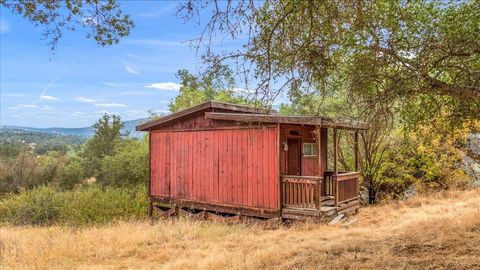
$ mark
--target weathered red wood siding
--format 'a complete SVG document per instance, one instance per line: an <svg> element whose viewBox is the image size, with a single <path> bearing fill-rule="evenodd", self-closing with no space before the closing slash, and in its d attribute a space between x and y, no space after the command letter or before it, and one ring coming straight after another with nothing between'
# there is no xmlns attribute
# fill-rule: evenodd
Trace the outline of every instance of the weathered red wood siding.
<svg viewBox="0 0 480 270"><path fill-rule="evenodd" d="M151 195L154 196L203 202L216 203L226 205L273 209L280 209L279 190L279 175L277 127L271 127L259 128L231 127L222 129L179 131L151 131Z"/></svg>

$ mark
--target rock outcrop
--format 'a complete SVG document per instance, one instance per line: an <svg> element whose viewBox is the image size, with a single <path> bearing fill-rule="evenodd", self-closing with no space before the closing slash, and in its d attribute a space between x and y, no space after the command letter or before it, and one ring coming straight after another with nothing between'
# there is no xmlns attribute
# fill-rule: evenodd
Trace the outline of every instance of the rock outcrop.
<svg viewBox="0 0 480 270"><path fill-rule="evenodd" d="M463 157L461 166L467 175L469 175L472 181L472 187L480 187L480 134L469 134L467 138L466 149L468 154Z"/></svg>

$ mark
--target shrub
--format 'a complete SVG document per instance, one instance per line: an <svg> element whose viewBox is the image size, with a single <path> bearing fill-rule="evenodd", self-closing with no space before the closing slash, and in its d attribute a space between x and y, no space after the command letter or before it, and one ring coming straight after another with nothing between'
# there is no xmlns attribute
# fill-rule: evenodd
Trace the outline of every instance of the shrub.
<svg viewBox="0 0 480 270"><path fill-rule="evenodd" d="M81 183L85 178L83 172L82 162L80 158L76 156L71 156L67 161L64 166L59 169L58 176L58 184L60 188L65 189L70 189L74 188L77 184Z"/></svg>
<svg viewBox="0 0 480 270"><path fill-rule="evenodd" d="M97 178L98 182L104 185L122 186L129 185L136 185L146 183L148 179L148 145L145 139L142 141L134 139L125 139L118 142L115 147L115 154L111 156L105 156L101 162L101 167L100 172Z"/></svg>
<svg viewBox="0 0 480 270"><path fill-rule="evenodd" d="M107 187L109 188L103 188L97 185L93 185L82 189L78 191L67 192L67 202L62 212L61 221L63 223L75 225L94 224L99 224L117 220L128 220L146 218L147 203L146 190L144 186L138 186L134 188L121 187L117 188Z"/></svg>
<svg viewBox="0 0 480 270"><path fill-rule="evenodd" d="M0 202L0 220L5 222L6 221L15 225L49 225L58 221L60 214L62 205L64 202L56 191L47 187L41 187L23 192L16 195L10 195L1 201Z"/></svg>
<svg viewBox="0 0 480 270"><path fill-rule="evenodd" d="M11 194L0 200L0 222L9 223L16 225L50 225L56 223L61 224L76 225L99 224L113 221L122 220L142 219L146 217L147 201L146 191L145 187L140 185L133 188L121 187L123 188L103 188L97 185L91 185L76 190L66 191L59 191L52 187L40 187L23 191L18 194Z"/></svg>

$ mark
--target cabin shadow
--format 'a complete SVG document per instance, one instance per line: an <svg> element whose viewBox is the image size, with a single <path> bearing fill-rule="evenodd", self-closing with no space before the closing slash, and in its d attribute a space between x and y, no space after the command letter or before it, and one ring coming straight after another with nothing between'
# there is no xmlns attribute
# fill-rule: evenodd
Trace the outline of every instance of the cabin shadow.
<svg viewBox="0 0 480 270"><path fill-rule="evenodd" d="M349 120L324 117L290 116L277 115L275 111L267 111L256 108L219 102L210 101L138 126L137 131L147 131L149 135L149 154L150 166L149 189L149 216L155 209L160 215L167 216L182 214L197 217L214 219L223 217L228 218L251 217L270 219L308 219L325 220L342 213L348 214L357 212L360 206L359 199L358 132L369 127L365 123ZM354 140L354 170L350 172L338 170L339 135L340 130L350 133ZM328 170L328 156L329 128L333 137L330 140L333 145L332 169Z"/></svg>

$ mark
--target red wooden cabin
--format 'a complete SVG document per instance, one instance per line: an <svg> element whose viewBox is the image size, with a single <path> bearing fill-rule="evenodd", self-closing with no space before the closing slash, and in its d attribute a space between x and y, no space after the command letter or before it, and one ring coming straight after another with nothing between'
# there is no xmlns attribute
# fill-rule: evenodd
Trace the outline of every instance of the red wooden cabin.
<svg viewBox="0 0 480 270"><path fill-rule="evenodd" d="M138 126L136 130L149 132L150 150L150 177L149 182L150 212L154 203L178 208L270 218L276 217L289 218L319 217L344 211L355 211L359 206L359 197L358 146L355 146L355 172L338 172L338 130L351 130L358 142L358 131L368 127L365 123L321 117L289 116L281 116L272 111L265 111L245 106L210 101ZM328 129L333 129L333 170L327 170L327 153Z"/></svg>

